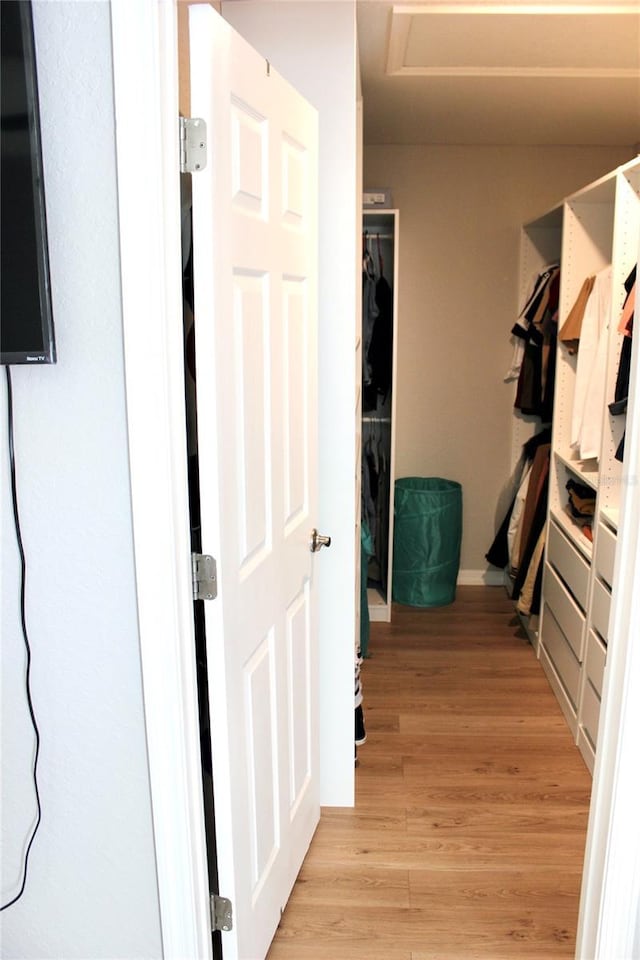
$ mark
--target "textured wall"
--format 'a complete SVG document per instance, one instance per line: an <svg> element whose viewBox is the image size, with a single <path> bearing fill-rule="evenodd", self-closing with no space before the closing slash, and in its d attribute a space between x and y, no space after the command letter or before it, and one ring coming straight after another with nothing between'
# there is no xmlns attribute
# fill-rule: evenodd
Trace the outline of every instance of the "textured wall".
<svg viewBox="0 0 640 960"><path fill-rule="evenodd" d="M42 738L39 773L43 821L32 850L25 896L2 915L2 955L5 960L60 960L64 958L160 958L162 954L144 724L133 559L122 344L109 4L102 2L36 2L34 13L39 74L53 300L58 353L56 367L14 368L15 440L22 530L28 563L27 620L33 656L32 677L33 700ZM19 625L19 570L7 480L6 394L0 387L2 484L2 902L15 894L25 839L35 811L31 773L33 741L24 692L24 651Z"/></svg>
<svg viewBox="0 0 640 960"><path fill-rule="evenodd" d="M394 205L400 209L400 250L396 462L397 476L435 475L460 481L463 485L464 527L461 570L483 571L487 567L484 557L495 532L496 504L510 468L510 440L513 387L502 382L512 353L508 335L518 310L519 226L560 202L564 197L633 157L630 148L572 148L417 146L365 146L365 187L391 187Z"/></svg>

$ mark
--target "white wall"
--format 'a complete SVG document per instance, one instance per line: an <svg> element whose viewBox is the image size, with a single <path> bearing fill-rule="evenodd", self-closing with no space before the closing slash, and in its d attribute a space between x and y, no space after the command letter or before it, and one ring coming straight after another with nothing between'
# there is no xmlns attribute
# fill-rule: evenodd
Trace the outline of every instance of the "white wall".
<svg viewBox="0 0 640 960"><path fill-rule="evenodd" d="M520 225L559 203L564 197L631 158L632 149L587 147L365 146L365 187L391 187L394 205L401 211L401 255L399 273L396 475L443 476L463 483L463 535L461 571L480 574L488 568L484 556L492 542L497 523L496 506L510 469L513 385L502 382L513 352L508 335L518 313L518 265Z"/></svg>
<svg viewBox="0 0 640 960"><path fill-rule="evenodd" d="M356 207L357 159L356 87L357 77L355 3L351 0L332 2L259 2L240 0L222 5L223 16L319 110L320 166L319 201L319 396L320 512L317 526L321 532L332 536L331 549L323 552L319 566L320 623L321 804L326 805L351 805L353 801L353 714L354 642L356 625L354 600L356 515L354 482L356 450L355 423L355 349L357 314L355 265L357 236L360 230Z"/></svg>
<svg viewBox="0 0 640 960"><path fill-rule="evenodd" d="M162 952L145 737L133 561L121 325L109 4L102 2L35 2L35 11L54 312L59 361L54 367L13 368L16 455L22 531L28 563L27 620L33 655L32 693L42 739L39 773L43 817L32 851L26 890L21 900L2 914L2 955L5 960L61 960L65 958L161 958ZM30 769L33 746L24 693L24 654L19 625L19 574L7 480L6 394L0 387L2 471L2 902L14 895L23 851L22 842L32 823L34 804Z"/></svg>

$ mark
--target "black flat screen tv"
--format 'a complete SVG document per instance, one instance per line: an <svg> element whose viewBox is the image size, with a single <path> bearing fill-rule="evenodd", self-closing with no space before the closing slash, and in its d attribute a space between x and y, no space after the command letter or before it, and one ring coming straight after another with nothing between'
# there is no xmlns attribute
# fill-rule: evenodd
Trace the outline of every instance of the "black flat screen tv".
<svg viewBox="0 0 640 960"><path fill-rule="evenodd" d="M1 222L0 255L1 263L0 364L54 363L56 358L50 286L44 188L32 9L29 0L0 0L1 65L1 123L0 216Z"/></svg>

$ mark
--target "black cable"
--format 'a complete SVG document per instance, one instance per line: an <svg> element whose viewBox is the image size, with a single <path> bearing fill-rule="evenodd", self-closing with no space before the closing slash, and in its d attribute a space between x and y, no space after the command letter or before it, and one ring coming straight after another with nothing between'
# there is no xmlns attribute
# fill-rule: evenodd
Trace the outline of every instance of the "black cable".
<svg viewBox="0 0 640 960"><path fill-rule="evenodd" d="M9 366L6 366L8 413L8 434L12 498L15 529L21 564L21 624L27 659L25 677L27 702L35 736L35 752L33 766L33 777L37 807L37 818L27 846L24 858L22 881L19 892L9 901L0 907L0 911L4 910L15 903L22 895L25 889L30 851L41 821L41 806L37 778L37 768L40 746L40 735L33 707L30 685L31 653L26 623L26 563L21 533L18 508L14 445L12 384Z"/></svg>

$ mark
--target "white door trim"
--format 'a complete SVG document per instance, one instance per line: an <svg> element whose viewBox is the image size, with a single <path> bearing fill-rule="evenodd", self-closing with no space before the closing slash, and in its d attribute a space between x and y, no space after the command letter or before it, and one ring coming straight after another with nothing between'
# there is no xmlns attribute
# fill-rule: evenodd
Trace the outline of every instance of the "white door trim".
<svg viewBox="0 0 640 960"><path fill-rule="evenodd" d="M600 719L579 918L576 956L582 960L606 960L637 957L640 938L640 819L638 815L638 796L640 792L640 769L638 765L638 732L640 725L640 514L640 348L636 338L633 347L631 386L627 415L620 521L609 630L609 640Z"/></svg>
<svg viewBox="0 0 640 960"><path fill-rule="evenodd" d="M164 960L207 960L212 954L202 793L191 578L184 394L178 135L177 23L175 2L111 0L124 348L136 580L151 795Z"/></svg>

